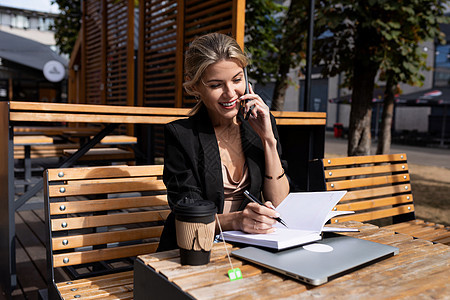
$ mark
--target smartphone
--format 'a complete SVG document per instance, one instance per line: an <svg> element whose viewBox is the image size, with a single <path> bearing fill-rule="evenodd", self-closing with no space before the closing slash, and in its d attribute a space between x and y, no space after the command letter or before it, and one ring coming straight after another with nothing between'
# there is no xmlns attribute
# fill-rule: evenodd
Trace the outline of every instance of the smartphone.
<svg viewBox="0 0 450 300"><path fill-rule="evenodd" d="M245 88L245 94L248 94L249 92L249 84L247 72L247 68L245 66L244 70ZM249 109L246 115L244 116L244 120L248 120L253 109L254 109L255 105L252 105Z"/></svg>

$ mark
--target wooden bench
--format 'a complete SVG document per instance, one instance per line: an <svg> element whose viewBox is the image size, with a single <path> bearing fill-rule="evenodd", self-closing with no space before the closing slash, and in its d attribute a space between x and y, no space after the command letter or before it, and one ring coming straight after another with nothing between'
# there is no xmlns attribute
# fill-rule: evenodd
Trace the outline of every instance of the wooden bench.
<svg viewBox="0 0 450 300"><path fill-rule="evenodd" d="M34 159L37 158L41 158L62 157L63 155L63 151L66 149L77 149L81 146L79 144L67 143L61 143L63 144L41 145L32 145L30 148L30 158ZM25 146L15 145L14 148L14 159L23 159L25 156Z"/></svg>
<svg viewBox="0 0 450 300"><path fill-rule="evenodd" d="M124 135L107 135L109 136L105 136L100 142L101 144L106 145L125 145L136 144L137 142L137 137Z"/></svg>
<svg viewBox="0 0 450 300"><path fill-rule="evenodd" d="M47 241L48 293L50 299L62 298L67 299L91 297L88 299L133 299L133 260L138 255L155 252L157 248L164 221L169 213L165 191L165 186L161 179L163 170L163 165L146 166L117 166L53 169L46 170L44 178L45 210L47 230ZM74 280L63 282L55 282L54 274L56 268L65 268Z"/></svg>
<svg viewBox="0 0 450 300"><path fill-rule="evenodd" d="M104 163L119 162L130 161L134 161L135 157L134 152L129 150L113 147L106 148L92 148L80 158L77 161L80 163L84 162L87 163L89 162L98 164L103 162ZM62 152L64 156L69 157L75 153L78 149L66 149Z"/></svg>
<svg viewBox="0 0 450 300"><path fill-rule="evenodd" d="M27 190L27 186L31 183L32 172L31 153L31 147L34 146L50 145L53 144L53 138L42 135L23 135L21 136L15 136L13 141L15 147L19 146L23 147L23 157L21 158L23 161L23 168L25 184L25 190Z"/></svg>
<svg viewBox="0 0 450 300"><path fill-rule="evenodd" d="M327 191L347 190L347 193L335 208L337 210L346 210L355 211L355 214L347 215L331 219L332 224L348 221L370 222L376 220L385 220L391 218L390 223L395 223L384 227L419 238L450 245L450 228L421 220L415 219L413 197L406 153L397 154L328 158L312 161L310 165L311 178L315 178L310 187L311 190L323 190L323 185Z"/></svg>

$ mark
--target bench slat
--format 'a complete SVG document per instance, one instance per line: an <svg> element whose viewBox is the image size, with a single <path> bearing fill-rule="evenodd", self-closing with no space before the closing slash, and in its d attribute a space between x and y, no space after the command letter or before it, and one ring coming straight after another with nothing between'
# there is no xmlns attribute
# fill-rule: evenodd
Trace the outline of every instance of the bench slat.
<svg viewBox="0 0 450 300"><path fill-rule="evenodd" d="M352 156L348 157L328 158L323 159L323 163L325 168L336 166L363 164L375 163L392 162L405 161L406 163L407 158L406 154L402 153L403 154L388 154L384 155L364 156Z"/></svg>
<svg viewBox="0 0 450 300"><path fill-rule="evenodd" d="M132 299L133 295L133 282L125 281L119 281L112 286L100 289L82 289L75 291L70 291L63 294L64 299L74 299L78 298L85 299Z"/></svg>
<svg viewBox="0 0 450 300"><path fill-rule="evenodd" d="M112 166L94 167L72 168L64 169L62 177L60 177L61 169L48 169L48 177L50 181L67 180L90 179L100 178L129 177L151 176L162 176L163 172L163 165L147 165L143 166Z"/></svg>
<svg viewBox="0 0 450 300"><path fill-rule="evenodd" d="M157 241L153 243L141 244L137 245L125 246L114 248L108 248L96 250L91 250L80 252L71 252L60 254L53 254L53 267L59 267L68 266L87 263L97 262L98 261L109 260L126 257L131 257L149 253L156 251L158 245ZM68 263L64 263L65 258L68 259Z"/></svg>
<svg viewBox="0 0 450 300"><path fill-rule="evenodd" d="M89 161L112 160L121 160L119 159L128 160L133 160L135 157L134 152L128 150L117 148L92 148L85 153L85 154L81 157L76 161ZM64 156L71 156L78 150L74 149L66 149L62 152Z"/></svg>
<svg viewBox="0 0 450 300"><path fill-rule="evenodd" d="M336 210L347 211L357 211L376 208L385 206L402 204L407 203L412 203L411 199L404 195L400 195L402 196L389 197L378 199L375 201L371 200L352 202L341 204L336 205Z"/></svg>
<svg viewBox="0 0 450 300"><path fill-rule="evenodd" d="M132 208L158 206L163 206L168 205L167 195L158 195L154 196L134 197L111 199L101 199L91 200L73 201L55 202L50 204L50 215L57 215L74 213L91 212Z"/></svg>
<svg viewBox="0 0 450 300"><path fill-rule="evenodd" d="M100 142L101 144L105 144L105 145L109 144L113 145L120 144L133 144L137 143L137 138L133 136L121 135L107 135L109 136L105 136Z"/></svg>
<svg viewBox="0 0 450 300"><path fill-rule="evenodd" d="M362 178L354 179L333 181L327 182L327 190L344 190L354 188L367 187L383 185L387 184L408 182L410 181L409 174L399 174L397 175L383 176ZM408 185L403 185L406 190Z"/></svg>
<svg viewBox="0 0 450 300"><path fill-rule="evenodd" d="M332 223L344 222L349 221L361 221L371 219L377 219L394 216L401 214L412 212L414 211L413 205L404 205L387 209L378 210L374 210L369 212L361 213L357 213L332 219L331 220Z"/></svg>
<svg viewBox="0 0 450 300"><path fill-rule="evenodd" d="M395 172L399 172L408 170L408 166L405 162L401 164L379 165L375 166L365 167L345 168L339 169L328 169L325 173L325 179L331 179L350 176L367 175L371 175L385 173Z"/></svg>
<svg viewBox="0 0 450 300"><path fill-rule="evenodd" d="M143 178L110 179L106 180L90 180L91 183L85 181L75 182L70 182L65 185L54 185L49 187L49 193L51 197L58 197L67 196L112 193L121 193L135 191L134 192L151 190L156 191L162 191L166 189L162 180L158 180L153 177L147 177Z"/></svg>
<svg viewBox="0 0 450 300"><path fill-rule="evenodd" d="M53 231L58 231L97 227L117 225L130 224L142 222L164 221L167 217L171 210L158 210L160 211L136 212L129 212L117 214L109 215L101 215L82 217L65 218L55 219L51 220L51 227Z"/></svg>
<svg viewBox="0 0 450 300"><path fill-rule="evenodd" d="M116 281L111 279L111 283L109 286L100 288L92 287L87 287L81 288L75 291L68 290L61 295L66 299L75 299L79 298L84 299L104 299L109 296L112 297L116 297L115 299L123 299L116 296L119 294L128 293L132 295L133 289L133 278L129 279Z"/></svg>
<svg viewBox="0 0 450 300"><path fill-rule="evenodd" d="M162 234L163 226L153 226L155 227L147 228L128 229L126 230L105 232L88 234L78 235L63 237L53 238L52 240L53 250L72 249L79 247L91 246L96 245L106 244L114 242L120 242L131 241L141 239L146 239L158 237Z"/></svg>
<svg viewBox="0 0 450 300"><path fill-rule="evenodd" d="M106 287L110 285L112 281L132 279L134 275L133 271L126 271L122 272L104 275L87 278L56 283L56 285L60 291L69 290L73 288L81 288L90 286L99 288Z"/></svg>
<svg viewBox="0 0 450 300"><path fill-rule="evenodd" d="M14 140L13 141L15 146L31 145L53 144L53 138L42 135L22 135L20 136L14 136Z"/></svg>
<svg viewBox="0 0 450 300"><path fill-rule="evenodd" d="M411 201L413 201L413 196L411 193L411 188L410 184L406 184L402 185L397 185L368 189L355 190L347 192L341 200L340 202L352 201L357 200L370 198L377 197L382 197L393 194L403 194L407 197L410 197Z"/></svg>

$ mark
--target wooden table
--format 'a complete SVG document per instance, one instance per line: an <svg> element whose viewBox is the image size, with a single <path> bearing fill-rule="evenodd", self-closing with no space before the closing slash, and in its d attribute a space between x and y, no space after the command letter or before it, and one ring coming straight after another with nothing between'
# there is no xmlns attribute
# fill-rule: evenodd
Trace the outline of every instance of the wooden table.
<svg viewBox="0 0 450 300"><path fill-rule="evenodd" d="M141 107L71 104L26 102L12 101L10 102L0 102L0 192L3 196L0 200L1 209L0 214L0 284L8 295L17 284L15 266L15 246L14 242L15 232L15 211L43 187L43 182L41 181L33 186L17 200L15 200L14 189L14 155L13 140L15 132L15 126L29 126L34 127L53 122L103 124L104 128L72 155L61 163L58 167L68 167L108 135L120 124L162 125L177 119L186 117L190 109L184 108ZM326 113L314 112L273 112L277 123L284 152L283 158L287 160L290 168L288 172L293 182L297 184L299 188L306 190L308 183L308 161L315 158L323 158L326 117Z"/></svg>
<svg viewBox="0 0 450 300"><path fill-rule="evenodd" d="M24 157L23 162L24 172L25 188L27 192L28 186L31 182L32 173L31 156L31 146L45 145L49 145L53 144L53 138L43 135L21 135L19 136L15 136L13 141L15 146L24 146Z"/></svg>
<svg viewBox="0 0 450 300"><path fill-rule="evenodd" d="M233 266L241 269L244 278L231 282L227 276L227 271L230 267L223 244L215 244L211 256L211 262L204 266L181 266L179 262L179 254L177 250L139 256L135 263L135 299L143 299L150 294L157 298L162 295L167 299L285 299L315 298L322 299L392 299L401 298L450 299L450 247L442 244L435 244L371 225L354 222L347 222L339 226L360 228L360 232L344 233L355 237L398 247L400 251L398 255L373 264L316 287L310 286L281 275L277 273L245 262L236 258L232 258ZM233 250L229 244L229 250Z"/></svg>

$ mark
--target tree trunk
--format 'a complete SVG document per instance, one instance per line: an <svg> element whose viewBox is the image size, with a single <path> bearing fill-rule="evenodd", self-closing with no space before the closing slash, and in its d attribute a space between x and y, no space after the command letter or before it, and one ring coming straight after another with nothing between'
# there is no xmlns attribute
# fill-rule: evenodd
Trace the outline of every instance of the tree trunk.
<svg viewBox="0 0 450 300"><path fill-rule="evenodd" d="M386 83L384 102L384 105L382 115L382 119L380 129L378 136L378 141L376 154L386 154L390 152L391 136L391 132L394 109L394 90L395 86L391 76L389 76Z"/></svg>
<svg viewBox="0 0 450 300"><path fill-rule="evenodd" d="M371 130L372 108L372 103L375 77L378 69L378 64L374 63L369 64L355 63L354 67L353 88L349 127L348 148L348 156L353 156L370 155L371 147Z"/></svg>
<svg viewBox="0 0 450 300"><path fill-rule="evenodd" d="M349 156L370 155L371 149L371 133L372 103L375 77L379 68L380 62L373 59L375 49L373 46L378 35L374 29L363 27L359 23L355 37L355 45L353 55L352 100L349 124L348 145L347 152Z"/></svg>

